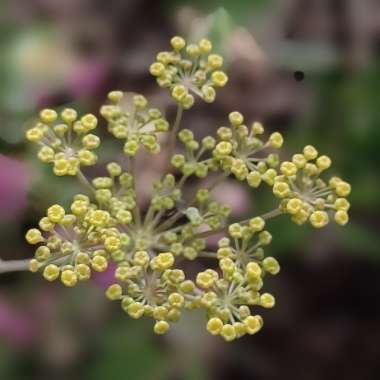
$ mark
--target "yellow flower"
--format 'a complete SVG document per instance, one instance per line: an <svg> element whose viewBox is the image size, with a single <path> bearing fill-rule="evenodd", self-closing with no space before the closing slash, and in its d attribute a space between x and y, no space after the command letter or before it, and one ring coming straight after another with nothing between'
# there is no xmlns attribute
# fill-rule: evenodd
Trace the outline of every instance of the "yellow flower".
<svg viewBox="0 0 380 380"><path fill-rule="evenodd" d="M38 229L33 228L33 229L28 230L28 231L25 236L26 239L29 244L37 244L44 241L44 239L41 233Z"/></svg>
<svg viewBox="0 0 380 380"><path fill-rule="evenodd" d="M47 211L47 216L52 223L59 223L63 221L65 214L65 210L59 205L52 205Z"/></svg>
<svg viewBox="0 0 380 380"><path fill-rule="evenodd" d="M210 334L215 335L219 335L221 332L223 327L223 323L221 319L215 317L210 319L209 320L207 324L207 330Z"/></svg>
<svg viewBox="0 0 380 380"><path fill-rule="evenodd" d="M321 228L327 225L329 221L329 219L328 214L324 211L314 211L310 216L309 220L313 227L317 228Z"/></svg>
<svg viewBox="0 0 380 380"><path fill-rule="evenodd" d="M162 321L157 321L154 326L154 332L159 335L160 335L164 334L168 332L169 328L170 327L168 322L161 320Z"/></svg>

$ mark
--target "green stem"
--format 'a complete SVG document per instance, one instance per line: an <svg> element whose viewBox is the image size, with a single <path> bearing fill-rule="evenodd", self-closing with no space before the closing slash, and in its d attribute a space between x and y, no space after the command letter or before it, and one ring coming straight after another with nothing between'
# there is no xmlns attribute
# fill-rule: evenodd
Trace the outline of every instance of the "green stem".
<svg viewBox="0 0 380 380"><path fill-rule="evenodd" d="M184 109L182 105L178 105L176 117L173 127L171 131L169 143L168 158L170 164L171 155L172 156L175 150L176 141L178 130L179 130L182 119Z"/></svg>
<svg viewBox="0 0 380 380"><path fill-rule="evenodd" d="M133 157L129 157L129 163L128 167L131 175L132 175L133 179L133 188L135 195L136 206L134 207L133 212L135 222L139 227L141 224L141 218L139 205L137 191L136 175L135 158Z"/></svg>
<svg viewBox="0 0 380 380"><path fill-rule="evenodd" d="M283 212L278 208L266 213L259 216L260 217L265 220L268 220L275 217L282 215ZM249 222L252 218L239 222L241 223L239 224L244 224L249 223Z"/></svg>
<svg viewBox="0 0 380 380"><path fill-rule="evenodd" d="M216 230L210 230L199 233L194 235L193 237L196 238L206 238L215 234L228 231L228 227L223 227ZM261 215L259 216L265 220L267 220L276 217L282 214L282 212L280 209L276 209ZM249 222L251 218L246 220L239 222L239 224L244 224L249 223Z"/></svg>
<svg viewBox="0 0 380 380"><path fill-rule="evenodd" d="M77 173L77 177L80 183L85 187L92 193L96 192L95 191L95 190L91 184L88 180L87 178L80 169L79 169Z"/></svg>
<svg viewBox="0 0 380 380"><path fill-rule="evenodd" d="M30 259L20 260L14 260L4 261L0 259L0 273L5 273L21 271L28 271L29 269L29 265Z"/></svg>

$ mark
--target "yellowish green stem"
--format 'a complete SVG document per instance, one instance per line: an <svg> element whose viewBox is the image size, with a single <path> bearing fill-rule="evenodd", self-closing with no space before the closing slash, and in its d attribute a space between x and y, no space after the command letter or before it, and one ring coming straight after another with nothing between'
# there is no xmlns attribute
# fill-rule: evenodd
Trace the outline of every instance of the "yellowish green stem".
<svg viewBox="0 0 380 380"><path fill-rule="evenodd" d="M96 192L95 191L95 190L87 178L81 170L79 169L77 173L77 177L80 183L88 190L92 193Z"/></svg>
<svg viewBox="0 0 380 380"><path fill-rule="evenodd" d="M176 141L176 137L178 132L180 128L181 123L184 109L182 105L178 105L176 117L173 127L171 131L169 143L168 158L169 162L175 150Z"/></svg>
<svg viewBox="0 0 380 380"><path fill-rule="evenodd" d="M5 273L23 271L28 271L29 269L29 265L30 259L20 260L12 260L4 261L0 259L0 273Z"/></svg>

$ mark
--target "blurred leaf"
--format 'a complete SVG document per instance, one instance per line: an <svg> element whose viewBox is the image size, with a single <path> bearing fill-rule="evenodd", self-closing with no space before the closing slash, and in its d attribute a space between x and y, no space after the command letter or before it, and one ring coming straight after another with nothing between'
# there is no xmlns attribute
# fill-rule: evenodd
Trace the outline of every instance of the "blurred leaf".
<svg viewBox="0 0 380 380"><path fill-rule="evenodd" d="M101 352L98 356L98 360L92 363L90 372L88 378L92 380L117 379L139 380L160 379L160 372L162 364L165 364L163 354L153 343L151 338L151 334L147 333L147 325L141 321L137 323L123 319L120 323L109 326L108 330L104 332L103 339L101 343Z"/></svg>
<svg viewBox="0 0 380 380"><path fill-rule="evenodd" d="M336 228L336 234L341 246L345 249L347 253L354 254L358 254L363 255L363 258L369 258L379 260L380 258L380 239L377 233L376 233L365 226L354 222L355 221L351 221L348 225L343 228Z"/></svg>

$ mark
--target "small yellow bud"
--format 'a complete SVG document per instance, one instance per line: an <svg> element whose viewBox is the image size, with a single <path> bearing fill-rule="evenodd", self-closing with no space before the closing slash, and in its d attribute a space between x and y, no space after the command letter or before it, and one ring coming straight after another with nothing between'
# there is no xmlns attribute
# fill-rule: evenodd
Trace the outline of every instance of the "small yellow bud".
<svg viewBox="0 0 380 380"><path fill-rule="evenodd" d="M76 274L74 271L70 270L64 270L61 274L61 281L64 285L68 287L72 287L76 285L78 279Z"/></svg>
<svg viewBox="0 0 380 380"><path fill-rule="evenodd" d="M286 161L282 163L280 167L280 170L282 174L288 177L296 175L297 171L297 167L294 163L287 161Z"/></svg>
<svg viewBox="0 0 380 380"><path fill-rule="evenodd" d="M124 95L122 91L110 91L107 96L110 101L114 103L116 103L120 102Z"/></svg>
<svg viewBox="0 0 380 380"><path fill-rule="evenodd" d="M41 246L37 248L35 252L35 257L38 261L43 262L44 262L50 258L51 254L51 253L50 249L46 246Z"/></svg>
<svg viewBox="0 0 380 380"><path fill-rule="evenodd" d="M284 198L288 196L290 193L290 189L289 185L285 182L276 182L273 187L273 194L280 198Z"/></svg>
<svg viewBox="0 0 380 380"><path fill-rule="evenodd" d="M254 122L252 125L251 130L252 128L252 133L255 135L259 135L264 133L264 129L263 125L259 122Z"/></svg>
<svg viewBox="0 0 380 380"><path fill-rule="evenodd" d="M74 122L77 118L78 116L77 112L73 109L69 108L67 108L62 111L61 116L62 119L65 123L70 124Z"/></svg>
<svg viewBox="0 0 380 380"><path fill-rule="evenodd" d="M48 124L53 122L56 121L57 117L58 117L57 112L51 109L45 109L40 112L40 117L41 121Z"/></svg>
<svg viewBox="0 0 380 380"><path fill-rule="evenodd" d="M334 205L337 210L348 211L350 207L350 203L344 198L337 198L334 204Z"/></svg>
<svg viewBox="0 0 380 380"><path fill-rule="evenodd" d="M255 218L250 219L249 224L250 229L255 232L258 232L263 230L265 226L265 221L263 218L259 217L255 217Z"/></svg>
<svg viewBox="0 0 380 380"><path fill-rule="evenodd" d="M258 332L261 328L263 323L262 324L262 319L260 316L256 315L257 316L249 316L243 320L246 327L247 331L248 334L252 335Z"/></svg>
<svg viewBox="0 0 380 380"><path fill-rule="evenodd" d="M215 278L209 273L205 272L201 272L199 273L198 273L196 278L196 282L198 286L204 289L208 289L212 287L213 286L215 282Z"/></svg>
<svg viewBox="0 0 380 380"><path fill-rule="evenodd" d="M296 165L298 169L300 169L304 167L306 165L307 161L304 155L302 154L294 154L292 158L292 162Z"/></svg>
<svg viewBox="0 0 380 380"><path fill-rule="evenodd" d="M206 327L208 332L213 335L219 335L222 330L223 326L223 323L221 319L215 317L208 320L207 327Z"/></svg>
<svg viewBox="0 0 380 380"><path fill-rule="evenodd" d="M188 94L188 90L185 86L181 85L177 85L173 87L172 92L172 97L176 100L180 102L182 102Z"/></svg>
<svg viewBox="0 0 380 380"><path fill-rule="evenodd" d="M335 214L334 218L335 218L336 223L343 226L348 223L349 219L348 213L346 211L342 210L338 210Z"/></svg>
<svg viewBox="0 0 380 380"><path fill-rule="evenodd" d="M213 84L218 87L223 87L227 84L228 80L228 78L226 74L222 71L214 71L212 74L211 79Z"/></svg>
<svg viewBox="0 0 380 380"><path fill-rule="evenodd" d="M228 231L231 237L236 238L241 238L242 236L243 231L242 230L242 226L238 223L233 223L228 227Z"/></svg>
<svg viewBox="0 0 380 380"><path fill-rule="evenodd" d="M349 195L351 191L351 185L348 183L344 181L340 181L336 186L335 190L337 195L341 197L345 197Z"/></svg>
<svg viewBox="0 0 380 380"><path fill-rule="evenodd" d="M311 160L315 159L318 155L318 151L312 145L308 145L304 147L303 152L304 156L307 160Z"/></svg>
<svg viewBox="0 0 380 380"><path fill-rule="evenodd" d="M219 266L224 273L227 274L232 274L236 269L235 263L229 258L222 258L219 262Z"/></svg>
<svg viewBox="0 0 380 380"><path fill-rule="evenodd" d="M214 88L206 85L202 87L202 92L204 101L208 103L213 103L216 97L216 92Z"/></svg>
<svg viewBox="0 0 380 380"><path fill-rule="evenodd" d="M151 74L154 76L158 77L165 73L165 66L160 62L156 62L152 64L151 63L150 70L149 68Z"/></svg>
<svg viewBox="0 0 380 380"><path fill-rule="evenodd" d="M231 124L231 125L236 127L244 123L244 119L243 115L239 112L238 111L234 111L229 114L229 120Z"/></svg>
<svg viewBox="0 0 380 380"><path fill-rule="evenodd" d="M29 244L37 244L44 241L44 239L41 233L38 229L34 228L29 230L28 230L25 236L26 239Z"/></svg>
<svg viewBox="0 0 380 380"><path fill-rule="evenodd" d="M247 280L250 281L252 280L253 281L257 280L262 275L262 271L260 267L257 263L253 262L251 262L247 264L246 268L246 272Z"/></svg>
<svg viewBox="0 0 380 380"><path fill-rule="evenodd" d="M133 263L134 265L138 265L144 267L149 263L149 259L150 259L149 255L147 251L136 251L133 257Z"/></svg>
<svg viewBox="0 0 380 380"><path fill-rule="evenodd" d="M120 285L118 284L114 284L110 286L109 286L106 291L106 297L112 301L120 299L122 295L122 289Z"/></svg>
<svg viewBox="0 0 380 380"><path fill-rule="evenodd" d="M298 213L301 209L303 205L302 201L298 198L293 198L289 200L286 205L286 209L289 214L294 215Z"/></svg>
<svg viewBox="0 0 380 380"><path fill-rule="evenodd" d="M235 322L233 325L233 327L235 331L236 337L238 338L243 336L247 333L247 329L244 323L240 322Z"/></svg>
<svg viewBox="0 0 380 380"><path fill-rule="evenodd" d="M329 221L329 219L328 214L324 211L314 211L310 216L309 220L313 227L317 228L321 228L327 225Z"/></svg>
<svg viewBox="0 0 380 380"><path fill-rule="evenodd" d="M186 48L186 52L190 58L194 59L195 58L199 56L201 52L199 46L195 44L189 44Z"/></svg>
<svg viewBox="0 0 380 380"><path fill-rule="evenodd" d="M59 268L55 265L53 264L49 264L44 268L43 275L44 278L49 281L53 281L57 279L59 276L60 272Z"/></svg>
<svg viewBox="0 0 380 380"><path fill-rule="evenodd" d="M129 304L127 308L128 315L135 319L138 319L142 317L144 313L144 309L143 305L139 302L133 302Z"/></svg>
<svg viewBox="0 0 380 380"><path fill-rule="evenodd" d="M281 148L282 144L283 146L283 141L284 141L282 136L281 133L277 132L275 132L271 134L269 138L269 143L272 148L277 149Z"/></svg>
<svg viewBox="0 0 380 380"><path fill-rule="evenodd" d="M71 208L71 210L74 215L81 216L87 213L88 209L88 203L82 200L76 200L72 203Z"/></svg>
<svg viewBox="0 0 380 380"><path fill-rule="evenodd" d="M38 271L40 263L39 265L39 262L35 259L33 259L29 261L29 270L34 273Z"/></svg>
<svg viewBox="0 0 380 380"><path fill-rule="evenodd" d="M87 149L94 149L98 148L100 144L100 140L98 136L91 134L87 134L89 135L84 136L82 140L82 142L83 146Z"/></svg>
<svg viewBox="0 0 380 380"><path fill-rule="evenodd" d="M275 303L275 299L272 294L267 293L263 293L260 297L260 305L265 308L270 308L274 307Z"/></svg>
<svg viewBox="0 0 380 380"><path fill-rule="evenodd" d="M159 335L160 335L164 334L168 332L170 326L169 323L163 320L159 321L157 321L154 326L154 332Z"/></svg>
<svg viewBox="0 0 380 380"><path fill-rule="evenodd" d="M263 267L265 271L273 275L274 275L278 274L280 270L280 266L278 262L275 258L271 257L268 257L263 260Z"/></svg>
<svg viewBox="0 0 380 380"><path fill-rule="evenodd" d="M233 341L236 337L236 333L234 327L230 324L225 324L222 328L220 334L226 341Z"/></svg>
<svg viewBox="0 0 380 380"><path fill-rule="evenodd" d="M217 144L215 148L215 152L220 156L225 156L231 153L232 151L232 145L231 143L226 141L222 141Z"/></svg>
<svg viewBox="0 0 380 380"><path fill-rule="evenodd" d="M198 46L199 44L199 48L201 52L202 53L209 53L212 49L212 44L210 40L204 38L200 40Z"/></svg>
<svg viewBox="0 0 380 380"><path fill-rule="evenodd" d="M86 149L85 149L78 151L78 157L81 164L86 166L90 166L95 164L97 160L97 156L92 152Z"/></svg>
<svg viewBox="0 0 380 380"><path fill-rule="evenodd" d="M104 242L104 246L108 252L114 252L116 251L120 248L121 244L120 238L119 238L115 236L110 236L106 238Z"/></svg>
<svg viewBox="0 0 380 380"><path fill-rule="evenodd" d="M330 178L329 182L329 186L332 188L336 188L337 185L342 182L342 179L338 177L334 176L335 177Z"/></svg>
<svg viewBox="0 0 380 380"><path fill-rule="evenodd" d="M261 181L261 174L257 171L251 171L247 176L247 181L248 185L254 188L256 188L260 185Z"/></svg>
<svg viewBox="0 0 380 380"><path fill-rule="evenodd" d="M174 36L171 40L170 42L174 50L178 51L185 47L186 43L186 42L182 37L178 36Z"/></svg>
<svg viewBox="0 0 380 380"><path fill-rule="evenodd" d="M162 306L157 306L153 308L153 317L158 320L165 320L167 316L168 312L168 310L166 307Z"/></svg>
<svg viewBox="0 0 380 380"><path fill-rule="evenodd" d="M98 123L97 117L92 114L86 114L81 118L81 122L86 131L87 132L96 128Z"/></svg>
<svg viewBox="0 0 380 380"><path fill-rule="evenodd" d="M174 307L179 308L181 308L184 304L184 298L181 294L177 293L172 293L168 298L169 303Z"/></svg>
<svg viewBox="0 0 380 380"><path fill-rule="evenodd" d="M64 208L57 204L48 208L47 212L47 216L52 223L59 223L63 221L65 215L65 211Z"/></svg>
<svg viewBox="0 0 380 380"><path fill-rule="evenodd" d="M43 146L39 151L38 153L38 157L41 161L46 163L50 162L54 160L54 154L55 154L53 149L47 146Z"/></svg>
<svg viewBox="0 0 380 380"><path fill-rule="evenodd" d="M108 266L108 263L105 257L98 255L96 257L95 255L91 261L91 265L94 270L98 272L102 272L106 270Z"/></svg>
<svg viewBox="0 0 380 380"><path fill-rule="evenodd" d="M67 175L70 168L70 164L68 160L64 159L59 159L54 161L54 166L53 170L55 175L60 176Z"/></svg>
<svg viewBox="0 0 380 380"><path fill-rule="evenodd" d="M95 210L90 214L89 221L91 224L97 227L105 227L108 223L110 219L110 215L107 211L101 210Z"/></svg>
<svg viewBox="0 0 380 380"><path fill-rule="evenodd" d="M164 253L160 253L156 258L156 263L159 270L164 270L168 269L172 267L174 263L174 257L172 253L168 252Z"/></svg>
<svg viewBox="0 0 380 380"><path fill-rule="evenodd" d="M43 133L41 129L36 127L28 130L27 131L25 137L26 135L27 140L31 141L32 142L39 142L43 137Z"/></svg>
<svg viewBox="0 0 380 380"><path fill-rule="evenodd" d="M324 155L317 158L316 163L318 167L320 170L324 170L328 169L331 165L331 160L328 156Z"/></svg>
<svg viewBox="0 0 380 380"><path fill-rule="evenodd" d="M91 271L89 266L83 263L82 264L78 264L75 268L76 273L78 277L78 280L83 281L83 280L87 280L89 279L91 275ZM76 262L78 262L78 255L76 258Z"/></svg>
<svg viewBox="0 0 380 380"><path fill-rule="evenodd" d="M189 280L185 280L180 284L179 289L184 293L192 293L194 290L195 286L193 282L194 281Z"/></svg>

